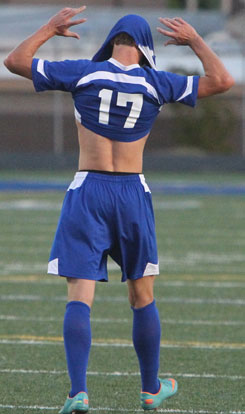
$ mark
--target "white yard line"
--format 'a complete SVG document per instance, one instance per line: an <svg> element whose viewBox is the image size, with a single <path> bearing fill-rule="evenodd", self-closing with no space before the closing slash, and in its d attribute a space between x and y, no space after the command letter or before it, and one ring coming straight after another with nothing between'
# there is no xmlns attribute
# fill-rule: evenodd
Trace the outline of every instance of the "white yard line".
<svg viewBox="0 0 245 414"><path fill-rule="evenodd" d="M228 379L233 381L240 380L245 380L245 376L231 375L210 374L206 373L202 374L184 373L178 373L164 372L159 374L160 377L170 377L170 376L182 378L191 378L214 379ZM53 370L37 370L15 369L0 369L0 373L13 374L36 374L40 375L44 374L51 375L62 375L67 374L67 370L59 370L61 371ZM106 372L88 371L87 374L89 376L116 376L116 377L140 376L139 372L117 372L119 371L111 372Z"/></svg>
<svg viewBox="0 0 245 414"><path fill-rule="evenodd" d="M201 325L214 326L218 325L227 326L245 326L245 321L224 321L216 320L218 321L206 320L184 320L166 319L162 319L162 324L181 325ZM39 323L46 322L62 322L64 318L42 317L26 317L14 315L0 315L0 320L7 321L22 321L41 322ZM125 319L115 318L91 318L91 322L96 323L110 324L113 323L130 323L131 325L132 320L124 318Z"/></svg>
<svg viewBox="0 0 245 414"><path fill-rule="evenodd" d="M174 348L179 349L183 348L192 349L214 349L239 350L243 350L245 349L245 345L243 344L227 344L229 343L224 344L206 343L208 344L202 343L191 343L187 342L189 343L163 343L161 344L161 348L174 349ZM92 346L103 347L111 346L114 347L133 347L133 345L132 344L122 343L109 343L109 344L105 342L103 343L98 342L98 343L94 342Z"/></svg>
<svg viewBox="0 0 245 414"><path fill-rule="evenodd" d="M21 409L25 410L29 409L36 410L57 410L61 408L57 406L55 407L50 407L34 405L34 406L16 405L6 405L0 404L0 410L1 408L6 409Z"/></svg>
<svg viewBox="0 0 245 414"><path fill-rule="evenodd" d="M156 411L163 413L197 414L245 414L245 411L218 411L200 410L196 410L190 409L192 410L178 409L159 409ZM12 409L22 409L45 410L58 410L60 407L55 406L55 407L38 406L38 405L31 406L7 405L0 404L0 410L1 408ZM95 408L91 407L89 411L97 411L102 412L100 411L111 412L129 412L133 413L138 412L144 412L143 409L130 409L103 407L99 407Z"/></svg>
<svg viewBox="0 0 245 414"><path fill-rule="evenodd" d="M156 286L171 287L186 287L184 288L193 287L199 287L204 288L202 287L209 288L245 288L245 283L237 282L227 282L207 281L198 281L192 282L180 280L166 281L162 281L158 282L157 279L155 283Z"/></svg>
<svg viewBox="0 0 245 414"><path fill-rule="evenodd" d="M1 201L0 204L0 210L18 210L27 211L27 210L34 211L32 210L39 211L60 211L61 209L62 204L59 202L55 202L43 200L21 199L19 200L5 201Z"/></svg>
<svg viewBox="0 0 245 414"><path fill-rule="evenodd" d="M13 210L20 210L24 211L29 210L34 211L32 210L41 211L60 211L63 203L58 202L54 202L47 200L23 199L19 199L21 200L3 201L0 202L0 210L6 211ZM166 201L154 200L154 208L160 210L182 210L197 209L202 207L202 202L195 200L191 200L187 200L179 201Z"/></svg>
<svg viewBox="0 0 245 414"><path fill-rule="evenodd" d="M203 298L199 298L169 297L164 298L158 298L156 299L158 303L170 303L193 304L207 304L222 305L245 306L245 300L239 298L231 299L227 298L225 299L219 298L211 299ZM14 295L11 294L7 295L0 295L0 300L3 301L37 301L35 302L42 301L65 301L67 300L66 296L55 296L47 297L39 295ZM106 302L127 303L128 301L127 296L96 296L95 301L98 302Z"/></svg>
<svg viewBox="0 0 245 414"><path fill-rule="evenodd" d="M215 281L198 281L178 280L172 280L160 281L156 278L155 285L157 287L182 287L187 288L191 287L200 288L206 287L205 288L219 289L230 288L245 288L245 282L233 282L221 281L223 282ZM56 286L59 282L59 278L53 278L53 280L45 278L45 276L41 277L32 278L27 276L25 279L20 276L15 276L17 277L7 279L9 277L3 278L0 277L1 284L29 284L52 285ZM108 288L116 286L122 286L119 280L117 281L111 281L107 284ZM45 266L42 264L37 264L39 268Z"/></svg>
<svg viewBox="0 0 245 414"><path fill-rule="evenodd" d="M218 349L236 351L245 349L245 344L241 343L230 343L210 342L204 343L206 342L185 341L187 342L162 342L160 346L161 348L172 349L199 349L220 350ZM42 345L46 346L55 345L55 346L59 345L63 346L63 342L62 338L57 337L50 339L43 337L37 338L39 337L28 338L28 336L25 340L24 335L19 339L12 339L7 337L0 339L0 344L7 345ZM104 340L104 342L99 342L94 341L92 344L93 347L102 347L129 348L133 348L133 345L130 341L120 342L120 340L108 341Z"/></svg>
<svg viewBox="0 0 245 414"><path fill-rule="evenodd" d="M173 201L167 201L155 200L153 201L154 209L159 210L182 210L197 209L202 207L203 203L197 200L187 200L177 201L179 200Z"/></svg>
<svg viewBox="0 0 245 414"><path fill-rule="evenodd" d="M227 299L219 298L212 299L202 298L196 298L189 297L191 298L179 297L172 297L168 296L170 297L160 298L156 298L157 303L170 303L193 304L206 304L225 305L244 306L245 304L245 300L243 299L237 298L233 299L225 298ZM102 302L126 302L128 301L127 297L123 296L96 296L95 301Z"/></svg>

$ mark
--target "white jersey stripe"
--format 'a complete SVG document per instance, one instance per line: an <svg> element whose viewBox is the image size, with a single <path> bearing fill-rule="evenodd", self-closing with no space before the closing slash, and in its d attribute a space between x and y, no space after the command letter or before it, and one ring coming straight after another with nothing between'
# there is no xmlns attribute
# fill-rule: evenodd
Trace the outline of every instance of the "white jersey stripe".
<svg viewBox="0 0 245 414"><path fill-rule="evenodd" d="M138 64L134 64L127 66L124 65L120 63L120 62L113 58L109 58L111 59L108 59L108 63L109 62L116 66L122 70L125 71L129 71L133 69L140 68L140 65Z"/></svg>
<svg viewBox="0 0 245 414"><path fill-rule="evenodd" d="M180 98L177 99L177 101L181 101L183 99L187 96L191 94L193 89L193 76L188 76L187 79L187 84L186 89L183 94L182 94Z"/></svg>
<svg viewBox="0 0 245 414"><path fill-rule="evenodd" d="M47 79L49 80L46 74L45 75L44 66L44 61L43 59L39 59L38 61L37 68L37 72L38 72Z"/></svg>
<svg viewBox="0 0 245 414"><path fill-rule="evenodd" d="M136 84L144 86L147 90L153 97L159 101L159 99L158 94L156 90L151 84L146 81L144 77L138 76L131 76L126 74L109 72L110 71L99 71L95 72L85 76L79 80L76 86L77 87L88 83L95 80L109 80L115 82L127 83L132 84Z"/></svg>

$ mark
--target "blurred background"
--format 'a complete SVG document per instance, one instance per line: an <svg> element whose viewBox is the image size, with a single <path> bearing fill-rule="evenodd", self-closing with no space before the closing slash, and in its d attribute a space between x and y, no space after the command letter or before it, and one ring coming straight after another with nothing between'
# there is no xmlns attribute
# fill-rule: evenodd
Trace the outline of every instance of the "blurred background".
<svg viewBox="0 0 245 414"><path fill-rule="evenodd" d="M202 66L192 51L187 47L163 46L165 38L156 31L159 16L175 17L180 16L192 24L219 56L236 81L236 85L227 93L199 101L195 110L180 104L165 106L159 116L146 147L144 165L146 170L179 171L194 171L218 170L220 171L245 171L245 0L89 0L84 15L89 20L75 30L82 36L80 40L57 37L49 41L38 51L37 56L49 60L91 58L97 50L116 21L125 14L136 13L146 18L150 24L154 38L158 69L187 74L203 74ZM76 168L78 147L72 100L69 94L58 92L35 93L31 82L9 73L3 64L4 58L18 43L37 29L63 6L76 7L81 5L79 1L44 0L40 1L22 0L0 0L0 169L17 168L49 168Z"/></svg>

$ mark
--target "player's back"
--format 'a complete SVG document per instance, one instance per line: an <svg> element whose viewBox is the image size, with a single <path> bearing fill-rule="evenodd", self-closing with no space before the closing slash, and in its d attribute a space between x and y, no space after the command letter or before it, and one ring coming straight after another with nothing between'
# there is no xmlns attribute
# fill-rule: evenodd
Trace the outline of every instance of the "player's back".
<svg viewBox="0 0 245 414"><path fill-rule="evenodd" d="M84 127L81 123L77 121L78 135L80 151L79 158L79 170L101 170L106 171L129 172L135 172L139 173L142 172L143 156L144 147L149 134L142 139L131 142L125 142L108 139Z"/></svg>
<svg viewBox="0 0 245 414"><path fill-rule="evenodd" d="M142 155L145 143L157 115L163 104L177 101L191 106L195 104L197 93L198 77L187 77L165 72L159 72L152 68L142 67L138 63L125 66L113 57L108 60L97 62L87 60L51 62L33 59L32 72L34 85L37 91L56 89L72 93L75 109L75 115L78 127L80 148L81 148L79 169L104 169L114 171L140 172L142 168ZM106 161L101 163L102 158Z"/></svg>
<svg viewBox="0 0 245 414"><path fill-rule="evenodd" d="M80 148L79 169L94 169L127 172L141 172L144 147L153 121L158 113L158 107L152 101L156 100L152 91L152 86L146 82L144 70L137 64L126 66L112 58L108 61L97 63L91 62L87 69L87 73L78 81L76 90L73 94L78 131Z"/></svg>
<svg viewBox="0 0 245 414"><path fill-rule="evenodd" d="M103 62L94 62L90 61L83 70L83 74L77 82L73 95L75 107L75 114L77 121L87 128L98 134L110 139L123 142L131 142L140 139L148 134L157 115L160 107L158 94L152 82L147 81L147 71L138 64L134 64L127 66L112 58Z"/></svg>

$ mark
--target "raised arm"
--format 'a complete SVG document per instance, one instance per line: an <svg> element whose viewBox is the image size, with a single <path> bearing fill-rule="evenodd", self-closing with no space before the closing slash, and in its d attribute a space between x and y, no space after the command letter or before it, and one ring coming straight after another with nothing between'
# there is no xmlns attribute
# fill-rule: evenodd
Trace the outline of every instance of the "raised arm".
<svg viewBox="0 0 245 414"><path fill-rule="evenodd" d="M165 44L165 46L172 44L177 45L187 45L191 47L194 52L202 62L205 74L205 76L201 77L199 81L198 96L200 98L224 92L231 88L234 84L234 80L233 78L226 69L219 57L215 54L191 25L186 22L181 18L176 18L172 19L166 18L159 18L160 22L169 28L171 31L158 27L157 30L161 33L171 38Z"/></svg>
<svg viewBox="0 0 245 414"><path fill-rule="evenodd" d="M64 8L59 13L54 16L43 26L36 32L25 40L10 53L4 62L5 66L12 72L29 79L32 79L31 67L33 58L37 50L48 40L56 35L67 37L73 37L79 39L79 35L69 30L71 26L77 25L85 22L87 19L79 19L71 21L71 18L85 10L86 6L83 6L79 8Z"/></svg>

